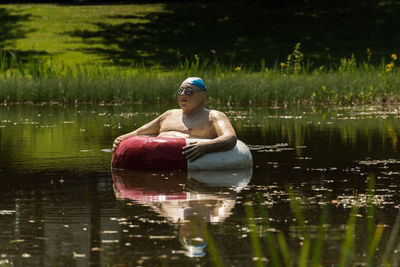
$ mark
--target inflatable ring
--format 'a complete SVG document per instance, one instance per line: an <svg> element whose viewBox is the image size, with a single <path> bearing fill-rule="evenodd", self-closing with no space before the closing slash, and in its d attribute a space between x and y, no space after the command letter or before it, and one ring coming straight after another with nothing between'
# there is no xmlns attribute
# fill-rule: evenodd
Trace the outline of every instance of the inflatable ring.
<svg viewBox="0 0 400 267"><path fill-rule="evenodd" d="M186 170L190 171L211 170L246 169L252 168L253 162L251 153L248 147L242 141L238 140L236 145L233 149L226 151L207 153L200 158L192 162L188 161L182 154L182 148L188 144L195 142L203 142L210 139L174 138L168 138L144 136L129 137L120 142L113 154L112 163L112 167L117 169L144 170Z"/></svg>

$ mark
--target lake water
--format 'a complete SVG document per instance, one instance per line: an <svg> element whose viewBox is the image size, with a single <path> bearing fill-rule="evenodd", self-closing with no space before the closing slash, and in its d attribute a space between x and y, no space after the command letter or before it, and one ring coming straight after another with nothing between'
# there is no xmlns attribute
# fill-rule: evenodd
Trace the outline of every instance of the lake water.
<svg viewBox="0 0 400 267"><path fill-rule="evenodd" d="M288 188L293 190L311 235L315 237L324 205L328 210L328 219L325 225L326 235L322 257L325 266L338 265L345 228L352 206L358 205L355 234L356 242L355 261L365 261L367 223L366 208L366 194L369 180L375 179L375 189L372 199L375 209L375 222L383 224L384 230L379 247L381 254L392 241L390 255L395 262L400 259L396 249L400 241L393 231L399 210L400 161L398 136L400 132L399 112L395 107L333 108L320 107L296 108L235 108L211 107L224 111L231 120L239 138L251 148L255 165L252 170L211 173L153 172L112 172L110 168L111 148L114 138L147 122L172 106L125 105L119 106L84 105L70 106L52 105L13 105L0 107L0 189L2 196L0 203L0 264L39 266L85 266L89 265L148 266L156 265L163 266L214 265L212 255L215 250L226 266L252 265L255 260L253 253L246 206L253 206L257 231L264 253L263 263L267 263L269 256L264 239L265 231L274 234L283 233L289 246L290 257L297 263L302 242L302 235L289 201ZM265 230L260 213L260 207L265 207L269 215L269 226Z"/></svg>

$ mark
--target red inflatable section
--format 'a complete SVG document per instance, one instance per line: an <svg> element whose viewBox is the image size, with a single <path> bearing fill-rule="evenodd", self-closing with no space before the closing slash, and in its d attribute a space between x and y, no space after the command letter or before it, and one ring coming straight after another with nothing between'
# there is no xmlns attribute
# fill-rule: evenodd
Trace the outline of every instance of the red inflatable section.
<svg viewBox="0 0 400 267"><path fill-rule="evenodd" d="M159 170L187 170L187 161L182 154L182 149L186 144L186 140L183 138L166 138L142 136L136 136L124 139L117 147L113 154L112 163L112 168L125 169Z"/></svg>
<svg viewBox="0 0 400 267"><path fill-rule="evenodd" d="M187 181L187 172L177 172L175 171L171 174L164 176L159 172L150 172L147 170L120 170L112 169L112 175L115 188L119 193L119 196L125 198L137 201L142 203L153 202L159 202L181 200L187 200L187 192L183 189Z"/></svg>

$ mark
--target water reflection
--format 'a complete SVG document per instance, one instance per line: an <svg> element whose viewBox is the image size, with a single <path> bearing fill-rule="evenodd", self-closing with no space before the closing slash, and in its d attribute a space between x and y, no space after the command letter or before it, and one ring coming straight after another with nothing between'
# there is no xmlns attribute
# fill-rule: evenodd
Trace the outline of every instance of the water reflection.
<svg viewBox="0 0 400 267"><path fill-rule="evenodd" d="M271 230L288 236L288 246L297 250L300 243L299 230L291 212L285 187L289 183L298 197L308 225L317 230L322 205L328 205L329 217L324 262L330 266L337 261L349 212L355 203L359 206L357 234L363 236L366 225L365 205L367 197L368 178L372 172L376 177L374 196L369 199L375 206L375 221L386 226L381 242L383 250L395 224L395 215L399 210L400 166L399 154L400 112L394 107L322 108L282 108L278 109L243 107L214 107L225 112L231 120L240 139L250 146L254 160L254 172L248 177L242 178L242 174L228 174L140 173L133 174L133 179L124 179L125 174L113 182L110 172L111 142L115 137L152 119L162 111L174 107L140 105L118 106L53 106L15 105L0 107L0 190L2 197L0 204L0 263L31 266L52 266L58 263L63 266L88 265L154 266L166 259L166 265L187 266L212 264L210 257L187 258L184 253L202 256L206 240L200 222L206 222L219 254L227 266L244 266L253 264L244 203L257 203L256 195L262 195L268 211ZM393 235L399 244L399 235Z"/></svg>
<svg viewBox="0 0 400 267"><path fill-rule="evenodd" d="M205 232L205 223L221 223L231 215L231 211L235 204L237 198L237 194L249 183L252 175L252 169L246 169L242 170L212 171L173 172L165 173L158 173L142 171L112 170L115 194L117 199L129 199L140 205L149 207L158 214L166 219L172 224L176 224L179 226L178 235L179 240L185 250L185 254L190 257L202 257L206 255L207 238Z"/></svg>

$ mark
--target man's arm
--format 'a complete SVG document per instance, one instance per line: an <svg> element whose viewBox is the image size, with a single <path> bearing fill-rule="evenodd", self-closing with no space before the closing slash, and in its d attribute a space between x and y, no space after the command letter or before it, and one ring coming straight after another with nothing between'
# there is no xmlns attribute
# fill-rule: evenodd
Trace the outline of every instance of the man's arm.
<svg viewBox="0 0 400 267"><path fill-rule="evenodd" d="M158 135L160 130L161 121L167 116L169 111L167 111L155 119L135 130L129 133L120 136L115 139L113 145L113 150L115 150L119 143L124 139L128 137L142 135Z"/></svg>
<svg viewBox="0 0 400 267"><path fill-rule="evenodd" d="M194 161L202 156L207 153L213 152L224 151L232 149L236 146L237 139L235 131L226 115L221 112L214 110L210 112L210 120L218 136L217 138L204 142L186 145L183 149L183 155L190 161Z"/></svg>

